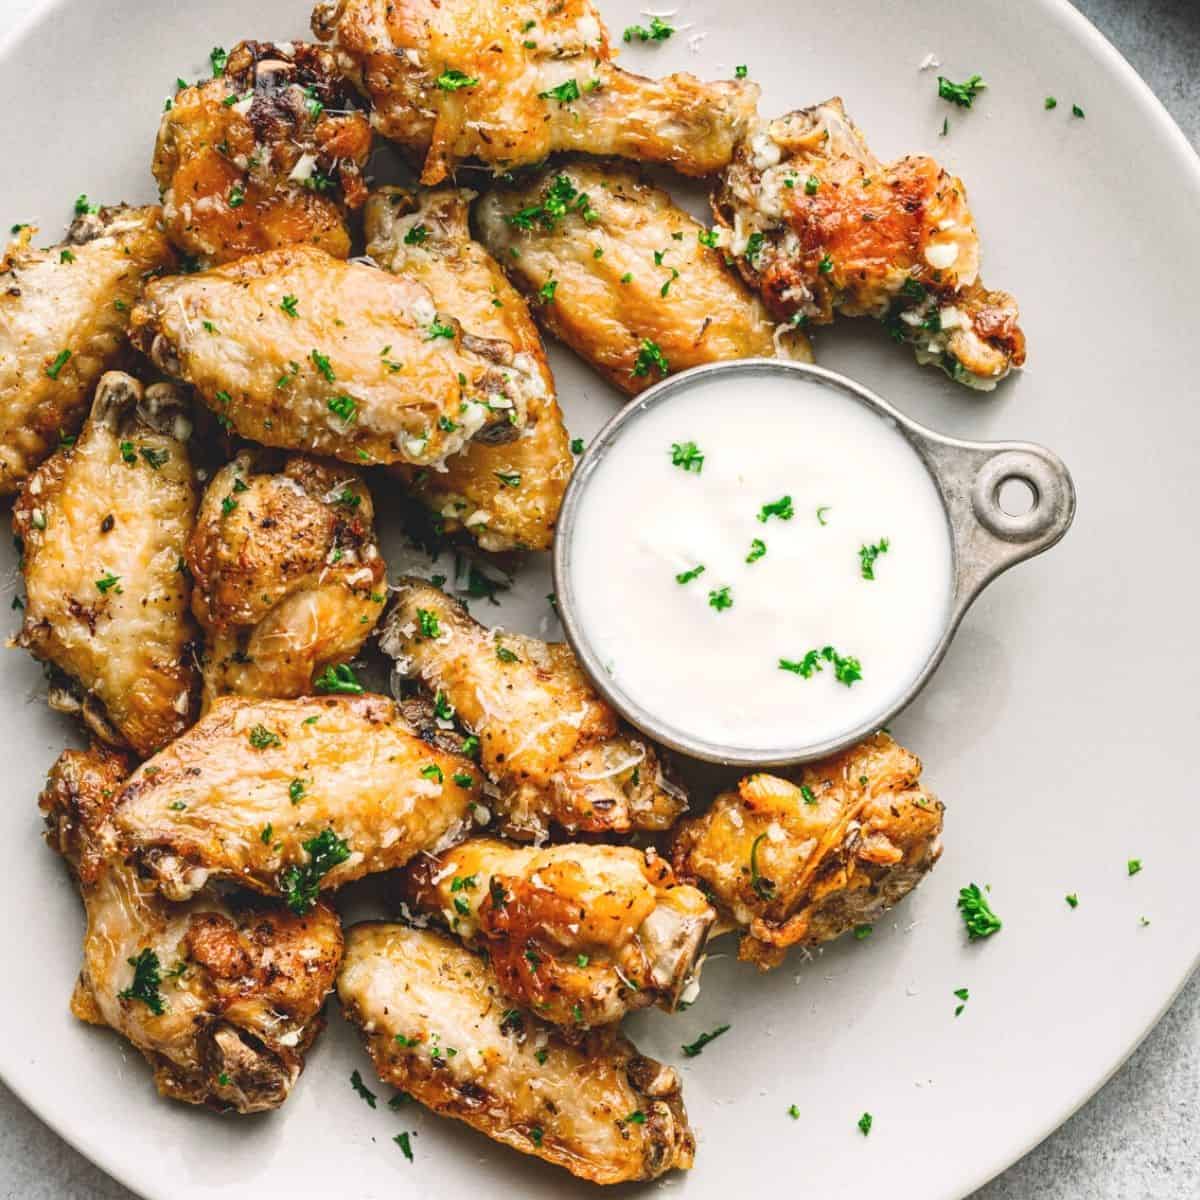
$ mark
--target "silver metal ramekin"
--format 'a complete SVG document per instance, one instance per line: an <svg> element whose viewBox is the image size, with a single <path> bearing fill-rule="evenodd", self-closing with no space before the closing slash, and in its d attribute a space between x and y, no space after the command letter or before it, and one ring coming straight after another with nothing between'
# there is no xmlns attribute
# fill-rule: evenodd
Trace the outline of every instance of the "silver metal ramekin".
<svg viewBox="0 0 1200 1200"><path fill-rule="evenodd" d="M818 759L837 752L868 736L907 706L925 686L942 659L967 609L987 584L1005 570L1050 548L1065 534L1074 517L1076 502L1074 485L1065 464L1051 450L1026 442L975 442L942 435L910 419L867 388L839 374L820 367L777 359L747 359L701 366L669 377L648 389L618 412L602 429L579 462L565 496L558 523L553 562L558 611L570 645L600 693L633 724L657 742L696 758L729 765L772 767ZM734 375L746 381L768 374L790 375L831 388L894 423L919 455L939 491L949 527L953 551L953 588L943 635L909 688L886 711L830 740L765 749L750 749L698 739L676 728L626 695L605 671L580 622L572 573L572 554L577 512L592 476L619 435L652 407L661 406L696 382L718 375ZM1033 495L1032 507L1019 517L1008 514L999 505L1000 488L1010 480L1024 481Z"/></svg>

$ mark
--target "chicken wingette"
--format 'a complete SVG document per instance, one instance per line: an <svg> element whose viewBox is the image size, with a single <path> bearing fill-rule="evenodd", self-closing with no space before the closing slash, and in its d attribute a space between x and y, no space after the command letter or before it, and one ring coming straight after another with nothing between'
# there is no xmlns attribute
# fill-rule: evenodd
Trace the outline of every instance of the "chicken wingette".
<svg viewBox="0 0 1200 1200"><path fill-rule="evenodd" d="M211 879L225 880L262 893L282 896L295 913L307 911L319 893L368 874L401 866L416 853L452 843L471 820L468 812L480 778L474 764L435 748L415 736L391 699L363 695L287 700L257 700L221 696L195 726L131 775L117 799L112 822L123 850L169 900L187 900Z"/></svg>
<svg viewBox="0 0 1200 1200"><path fill-rule="evenodd" d="M475 440L438 471L395 468L420 500L438 515L446 533L465 528L484 550L548 550L573 461L544 348L526 304L488 252L470 237L468 208L475 192L448 187L418 193L388 187L370 193L364 215L368 254L385 269L417 280L429 289L439 309L454 312L470 332L508 342L516 353L515 361L541 380L542 387L529 393L524 426L513 440L495 445Z"/></svg>
<svg viewBox="0 0 1200 1200"><path fill-rule="evenodd" d="M121 206L92 210L80 196L80 213L61 244L40 251L31 246L34 226L17 226L17 235L0 257L0 495L9 495L57 445L79 433L93 389L103 372L120 364L130 310L147 274L172 265L174 254L160 227L161 210L156 207L128 208Z"/></svg>
<svg viewBox="0 0 1200 1200"><path fill-rule="evenodd" d="M422 184L438 184L465 159L479 159L497 172L543 161L551 152L574 150L666 164L687 175L702 176L719 171L729 160L735 143L754 117L758 86L746 80L704 83L685 72L652 81L614 67L607 33L591 0L336 0L316 6L311 26L319 39L331 42L340 69L371 99L374 128L423 162Z"/></svg>
<svg viewBox="0 0 1200 1200"><path fill-rule="evenodd" d="M335 461L246 450L215 475L205 494L185 556L193 578L192 610L206 634L203 668L205 706L219 695L290 698L322 690L357 693L363 690L343 666L357 655L381 615L386 598L386 567L375 538L372 499L357 470Z"/></svg>
<svg viewBox="0 0 1200 1200"><path fill-rule="evenodd" d="M190 588L181 558L195 518L196 498L188 447L191 424L184 398L168 383L145 388L130 375L109 371L98 383L90 416L74 444L61 448L28 478L13 509L13 529L23 548L22 569L26 593L24 623L16 641L70 681L51 688L52 706L81 714L98 738L148 756L182 732L193 718L196 675L191 647L196 633L189 611Z"/></svg>
<svg viewBox="0 0 1200 1200"><path fill-rule="evenodd" d="M808 327L831 322L835 315L877 317L895 340L911 344L919 363L940 365L953 379L974 389L988 390L1026 359L1016 300L1008 293L986 289L979 279L980 246L963 183L928 156L910 156L885 165L870 152L864 138L836 99L764 123L743 140L714 197L714 213L726 228L721 243L776 317Z"/></svg>
<svg viewBox="0 0 1200 1200"><path fill-rule="evenodd" d="M180 249L208 264L221 263L284 245L307 242L345 259L352 246L345 211L361 207L367 192L361 176L372 146L368 118L353 107L353 92L338 75L330 52L309 44L244 41L231 50L220 74L176 93L161 119L152 167L163 199L164 222L169 236Z"/></svg>
<svg viewBox="0 0 1200 1200"><path fill-rule="evenodd" d="M246 1113L276 1108L286 1099L304 1066L304 1055L323 1026L322 1005L333 984L342 949L341 925L333 911L322 903L300 917L279 906L202 894L186 904L167 903L115 848L107 822L129 763L122 754L96 748L64 752L51 770L40 804L47 823L47 841L65 857L78 881L87 917L81 972L70 1004L74 1015L87 1022L110 1027L137 1048L151 1065L159 1093L178 1100Z"/></svg>
<svg viewBox="0 0 1200 1200"><path fill-rule="evenodd" d="M621 164L578 161L554 167L522 179L517 186L491 190L476 206L476 219L483 240L531 302L537 321L627 394L636 394L669 374L705 363L757 356L813 359L805 334L784 324L777 329L764 305L723 262L712 233L675 204L667 192L642 180L636 170Z"/></svg>
<svg viewBox="0 0 1200 1200"><path fill-rule="evenodd" d="M338 993L345 1015L358 1027L380 1078L441 1115L458 1119L504 1145L562 1167L581 1178L604 1184L651 1179L692 1165L695 1143L682 1102L679 1078L671 1068L641 1055L615 1027L592 1031L579 1043L571 1042L530 1013L510 1006L489 963L439 934L396 924L364 923L348 930L345 957L338 978Z"/></svg>
<svg viewBox="0 0 1200 1200"><path fill-rule="evenodd" d="M335 457L358 465L403 462L432 467L476 438L508 441L523 428L529 394L544 388L541 378L516 365L510 344L471 335L439 310L422 284L362 263L345 263L312 246L293 246L264 253L198 274L154 280L132 314L131 339L168 374L191 384L221 423L241 436L269 446Z"/></svg>
<svg viewBox="0 0 1200 1200"><path fill-rule="evenodd" d="M572 1032L619 1021L626 1013L655 1004L671 1012L697 976L705 940L716 915L698 889L678 882L668 864L653 851L626 846L571 844L540 848L522 847L489 838L473 838L438 855L418 855L405 870L404 896L415 910L437 917L470 947L485 950L503 995Z"/></svg>
<svg viewBox="0 0 1200 1200"><path fill-rule="evenodd" d="M686 808L685 794L665 777L654 747L621 723L612 708L595 692L567 645L485 628L470 617L463 606L421 579L401 580L381 635L381 648L395 660L399 674L417 679L433 699L436 722L449 726L455 715L477 742L480 764L494 786L488 797L506 835L522 839L544 839L552 826L570 832L609 833L667 829Z"/></svg>
<svg viewBox="0 0 1200 1200"><path fill-rule="evenodd" d="M747 776L735 791L719 795L703 815L683 821L674 832L669 853L679 878L695 882L716 905L728 927L742 931L738 957L766 969L778 965L790 945L816 945L873 920L912 891L940 857L943 804L920 786L921 762L883 732L833 758L804 766L796 783L765 774Z"/></svg>

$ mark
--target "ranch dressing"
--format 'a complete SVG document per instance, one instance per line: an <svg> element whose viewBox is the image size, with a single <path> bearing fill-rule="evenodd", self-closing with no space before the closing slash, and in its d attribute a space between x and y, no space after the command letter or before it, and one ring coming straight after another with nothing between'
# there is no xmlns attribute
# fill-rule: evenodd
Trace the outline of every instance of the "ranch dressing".
<svg viewBox="0 0 1200 1200"><path fill-rule="evenodd" d="M934 483L914 449L891 423L835 388L789 376L729 374L696 380L621 428L581 494L570 548L575 612L583 635L620 691L674 730L704 741L749 750L801 747L832 739L884 713L917 677L943 634L952 592L953 557L948 523Z"/></svg>

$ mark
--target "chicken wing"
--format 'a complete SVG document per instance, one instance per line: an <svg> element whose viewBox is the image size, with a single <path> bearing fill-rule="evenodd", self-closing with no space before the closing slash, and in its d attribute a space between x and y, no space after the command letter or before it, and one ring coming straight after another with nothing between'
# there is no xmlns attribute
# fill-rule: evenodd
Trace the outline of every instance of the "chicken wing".
<svg viewBox="0 0 1200 1200"><path fill-rule="evenodd" d="M478 837L437 855L419 855L406 868L404 894L413 907L442 921L470 947L485 950L504 997L573 1032L616 1022L629 1012L655 1004L671 1012L698 975L700 954L716 914L696 888L677 882L668 864L653 851L612 845L560 845L536 849Z"/></svg>
<svg viewBox="0 0 1200 1200"><path fill-rule="evenodd" d="M447 462L442 472L395 467L421 501L439 515L447 533L465 527L484 550L549 550L561 501L573 465L566 432L542 343L524 300L506 278L498 263L471 237L467 219L472 191L447 187L417 194L392 187L371 192L364 211L368 254L385 269L417 280L429 289L438 307L454 312L470 331L508 342L517 354L514 360L543 385L528 397L525 427L513 441L497 444L475 441Z"/></svg>
<svg viewBox="0 0 1200 1200"><path fill-rule="evenodd" d="M340 68L372 101L374 128L424 162L421 183L438 184L463 160L475 157L499 172L544 160L553 151L575 150L668 164L686 175L712 175L728 163L735 143L754 117L758 86L745 80L706 84L685 73L651 81L614 67L607 32L589 0L334 0L316 6L312 24L317 38L331 42Z"/></svg>
<svg viewBox="0 0 1200 1200"><path fill-rule="evenodd" d="M144 758L182 732L192 720L195 673L190 645L196 633L189 614L189 586L181 557L195 518L196 500L187 442L191 425L184 402L171 385L159 384L146 389L129 375L110 371L100 379L90 415L75 443L58 451L30 476L13 508L13 530L23 547L22 567L26 592L24 626L15 641L74 682L51 690L52 706L80 713L97 736L110 743L129 746Z"/></svg>
<svg viewBox="0 0 1200 1200"><path fill-rule="evenodd" d="M482 239L532 301L538 321L623 391L634 395L670 373L712 361L775 355L812 361L811 348L803 332L774 324L762 303L723 265L720 253L709 244L716 237L673 202L668 193L641 180L635 169L619 164L580 161L541 171L514 187L492 190L477 205L476 216Z"/></svg>
<svg viewBox="0 0 1200 1200"><path fill-rule="evenodd" d="M485 628L473 620L461 605L421 579L407 579L399 583L395 604L384 621L380 647L396 660L399 674L417 678L435 698L435 715L446 723L456 714L478 744L481 765L495 787L494 802L505 834L522 839L544 839L552 823L571 833L667 829L686 808L685 794L665 777L653 747L620 723L614 711L596 694L566 645Z"/></svg>
<svg viewBox="0 0 1200 1200"><path fill-rule="evenodd" d="M508 1006L490 964L438 934L396 924L364 923L348 930L346 954L338 979L339 998L346 1016L358 1027L380 1077L439 1114L457 1119L507 1146L562 1167L585 1180L607 1184L656 1178L673 1168L690 1169L696 1145L683 1105L678 1076L670 1067L642 1056L615 1027L593 1031L576 1045L529 1013Z"/></svg>
<svg viewBox="0 0 1200 1200"><path fill-rule="evenodd" d="M778 965L791 944L815 945L872 920L911 891L940 857L943 805L920 786L921 762L887 735L880 733L836 757L804 767L798 784L766 774L743 778L736 792L719 795L705 814L682 822L674 832L670 853L677 875L702 888L736 930L743 930L738 957L766 969Z"/></svg>
<svg viewBox="0 0 1200 1200"><path fill-rule="evenodd" d="M307 911L321 889L335 888L367 874L401 866L415 853L453 843L470 820L467 814L479 776L472 763L428 745L415 736L392 701L379 695L283 700L220 697L195 726L131 776L118 798L113 821L122 847L169 900L187 900L210 879L226 879L255 891L283 896L295 913Z"/></svg>
<svg viewBox="0 0 1200 1200"><path fill-rule="evenodd" d="M884 165L871 152L838 98L767 122L741 142L713 200L716 217L726 228L722 243L735 257L740 270L778 318L808 325L829 323L835 315L879 317L895 340L912 344L919 362L940 365L955 381L986 391L1026 359L1016 300L1007 293L987 290L979 280L980 247L963 183L926 156L910 156Z"/></svg>
<svg viewBox="0 0 1200 1200"><path fill-rule="evenodd" d="M341 927L336 915L322 903L300 917L281 908L202 896L180 906L167 903L113 849L106 825L128 764L123 755L97 748L86 752L66 750L51 770L40 804L48 824L47 841L67 859L79 882L87 916L83 966L72 1000L72 1010L82 1021L110 1027L139 1049L151 1065L159 1093L178 1100L246 1113L275 1108L285 1100L303 1068L305 1053L323 1026L321 1006L332 986L342 952Z"/></svg>
<svg viewBox="0 0 1200 1200"><path fill-rule="evenodd" d="M298 246L266 252L204 273L163 278L152 283L132 314L131 338L168 374L191 383L221 422L242 436L269 446L333 456L356 464L406 462L431 467L473 439L509 440L524 426L529 396L544 389L541 377L517 366L509 344L464 334L457 321L440 313L425 286L361 263L345 263L314 247Z"/></svg>
<svg viewBox="0 0 1200 1200"><path fill-rule="evenodd" d="M222 74L177 92L161 119L153 164L163 201L163 213L168 235L178 247L212 265L281 246L306 242L344 259L352 246L344 213L362 205L367 192L361 176L372 146L368 118L354 110L351 91L337 74L332 55L324 48L302 43L279 44L245 41L232 49Z"/></svg>
<svg viewBox="0 0 1200 1200"><path fill-rule="evenodd" d="M376 543L372 499L355 469L332 461L246 450L215 475L204 497L185 558L194 580L192 610L207 636L203 666L206 708L220 694L285 699L311 693L319 676L318 690L362 692L352 676L329 671L356 656L380 617L386 597L386 566Z"/></svg>
<svg viewBox="0 0 1200 1200"><path fill-rule="evenodd" d="M159 227L161 212L156 206L132 209L121 206L82 213L72 225L64 242L45 251L32 248L33 226L23 226L0 258L0 495L10 495L59 442L77 433L87 412L88 400L102 373L119 364L130 309L146 274L171 265L174 254Z"/></svg>

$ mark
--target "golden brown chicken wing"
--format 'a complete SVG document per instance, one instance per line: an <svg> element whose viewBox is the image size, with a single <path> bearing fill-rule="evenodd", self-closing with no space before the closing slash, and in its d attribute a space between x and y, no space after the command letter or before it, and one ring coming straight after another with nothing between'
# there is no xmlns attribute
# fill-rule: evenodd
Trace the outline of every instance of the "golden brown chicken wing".
<svg viewBox="0 0 1200 1200"><path fill-rule="evenodd" d="M524 426L529 395L543 388L540 376L527 374L515 361L509 344L463 333L457 321L440 313L425 286L365 264L342 262L314 247L297 246L264 253L202 273L155 280L132 315L131 337L166 373L191 383L219 420L242 436L270 446L332 456L355 464L405 462L433 467L473 439L509 440Z"/></svg>
<svg viewBox="0 0 1200 1200"><path fill-rule="evenodd" d="M51 689L52 706L81 713L96 736L146 757L183 731L193 718L195 673L191 645L196 632L189 613L189 585L181 557L195 518L196 498L187 442L191 424L183 399L171 385L159 384L146 389L129 375L111 371L100 379L89 418L75 443L58 451L28 478L13 509L13 528L23 547L22 567L26 593L24 624L16 642L73 682Z"/></svg>
<svg viewBox="0 0 1200 1200"><path fill-rule="evenodd" d="M495 786L494 804L504 833L521 839L544 838L552 824L572 833L667 829L686 808L686 795L664 776L654 747L623 725L591 686L566 645L485 628L470 617L462 606L422 579L402 580L381 634L381 648L395 659L399 674L416 678L435 697L434 714L448 727L455 715L477 742L481 765Z"/></svg>
<svg viewBox="0 0 1200 1200"><path fill-rule="evenodd" d="M422 184L439 184L463 159L478 158L498 172L542 161L553 151L574 150L668 164L686 175L714 174L729 161L733 146L754 115L759 88L746 80L707 84L686 73L652 81L620 70L612 64L607 32L589 0L333 0L315 7L312 26L318 38L331 42L340 68L372 101L374 127L424 162Z"/></svg>
<svg viewBox="0 0 1200 1200"><path fill-rule="evenodd" d="M267 701L222 696L196 725L132 775L118 798L113 821L123 849L170 900L187 900L211 878L231 881L255 891L283 896L294 912L304 913L321 890L335 888L364 875L400 866L416 853L452 843L470 822L467 812L479 779L474 764L435 748L417 738L390 699L369 695Z"/></svg>
<svg viewBox="0 0 1200 1200"><path fill-rule="evenodd" d="M671 1068L643 1056L615 1027L593 1031L576 1045L528 1012L509 1006L490 964L441 935L396 924L366 923L351 927L337 989L345 1015L359 1028L379 1076L440 1115L455 1118L511 1148L563 1167L581 1178L605 1184L656 1178L673 1168L691 1167L696 1144L684 1110L678 1076Z"/></svg>
<svg viewBox="0 0 1200 1200"><path fill-rule="evenodd" d="M709 362L757 356L780 356L812 361L811 346L799 330L775 326L763 304L723 265L721 253L709 244L716 237L675 204L668 193L641 180L635 169L616 163L575 162L532 174L517 187L492 190L479 201L475 215L484 242L530 299L538 321L627 394L636 394L668 374Z"/></svg>
<svg viewBox="0 0 1200 1200"><path fill-rule="evenodd" d="M301 917L274 906L203 895L179 906L168 903L114 850L107 822L129 762L122 755L97 748L86 752L66 750L52 769L40 802L48 826L47 841L67 859L78 879L87 915L83 967L72 1000L72 1011L83 1021L111 1027L139 1049L153 1068L157 1088L164 1097L249 1113L274 1108L285 1100L303 1068L305 1053L323 1026L321 1009L341 959L342 939L339 919L322 903Z"/></svg>
<svg viewBox="0 0 1200 1200"><path fill-rule="evenodd" d="M287 699L320 690L358 694L362 689L351 673L331 669L356 657L382 612L386 597L386 567L375 538L373 500L356 470L334 461L245 450L214 476L203 499L185 558L194 579L192 610L207 636L203 666L206 708L220 694Z"/></svg>
<svg viewBox="0 0 1200 1200"><path fill-rule="evenodd" d="M117 207L83 212L72 225L63 244L37 251L30 245L35 228L23 225L0 259L0 495L10 495L60 441L73 437L81 427L92 391L103 372L119 364L130 310L147 274L173 263L173 253L159 226L161 209Z"/></svg>
<svg viewBox="0 0 1200 1200"><path fill-rule="evenodd" d="M361 205L367 193L361 175L372 147L368 118L354 110L351 91L337 74L331 53L320 47L302 43L281 44L246 41L232 49L222 74L177 92L161 119L152 167L163 199L165 227L176 246L212 265L281 246L308 242L342 259L350 254L350 236L344 213Z"/></svg>
<svg viewBox="0 0 1200 1200"><path fill-rule="evenodd" d="M652 850L606 845L559 845L538 849L477 837L438 855L419 855L406 869L404 895L417 910L437 917L470 947L485 949L502 994L572 1032L619 1021L627 1013L654 1004L671 1012L698 975L700 954L716 914L696 888L677 882L668 864Z"/></svg>
<svg viewBox="0 0 1200 1200"><path fill-rule="evenodd" d="M542 343L524 300L508 281L498 263L471 237L467 214L474 192L448 187L417 193L389 187L371 193L364 210L368 254L387 270L416 279L429 289L438 308L454 312L471 332L510 343L516 353L515 361L542 384L528 396L525 426L512 441L496 444L475 440L437 471L395 467L419 498L439 516L447 533L464 527L485 550L550 549L557 515L572 467L568 439Z"/></svg>
<svg viewBox="0 0 1200 1200"><path fill-rule="evenodd" d="M925 156L910 156L884 165L871 152L837 98L765 123L742 142L715 195L714 213L727 230L721 244L735 256L739 269L777 317L807 325L830 323L835 315L879 317L896 340L912 344L919 362L940 365L952 378L972 388L987 390L1025 360L1025 338L1019 327L1017 302L1008 293L986 290L979 279L980 245L962 182Z"/></svg>
<svg viewBox="0 0 1200 1200"><path fill-rule="evenodd" d="M920 787L921 762L887 735L881 732L838 756L803 767L799 784L761 773L742 779L737 792L719 795L705 814L683 821L674 832L670 853L678 877L696 882L742 934L738 957L765 969L778 965L791 944L816 945L871 920L912 891L940 856L943 804Z"/></svg>

